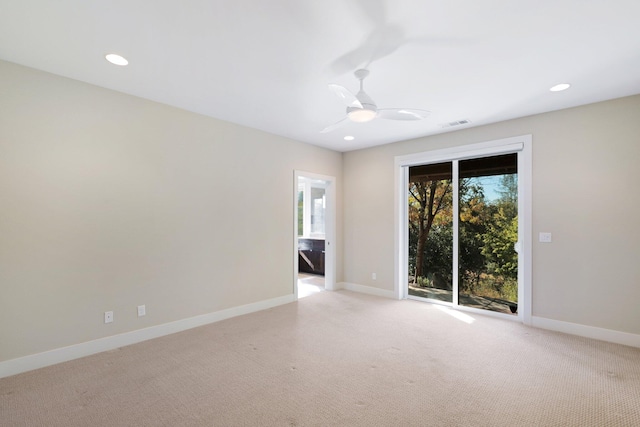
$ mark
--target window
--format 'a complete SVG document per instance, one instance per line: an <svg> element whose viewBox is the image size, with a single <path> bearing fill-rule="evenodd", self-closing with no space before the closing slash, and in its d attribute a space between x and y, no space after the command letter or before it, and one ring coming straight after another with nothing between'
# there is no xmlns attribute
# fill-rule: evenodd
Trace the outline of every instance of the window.
<svg viewBox="0 0 640 427"><path fill-rule="evenodd" d="M302 237L319 238L324 239L325 235L326 186L326 182L321 180L315 180L303 177L299 177L298 184L298 236Z"/></svg>

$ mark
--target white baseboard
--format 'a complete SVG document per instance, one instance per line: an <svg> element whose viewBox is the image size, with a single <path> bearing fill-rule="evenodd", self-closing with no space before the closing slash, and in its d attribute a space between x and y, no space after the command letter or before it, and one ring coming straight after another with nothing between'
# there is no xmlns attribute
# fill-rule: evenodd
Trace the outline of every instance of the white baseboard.
<svg viewBox="0 0 640 427"><path fill-rule="evenodd" d="M388 290L367 286L346 282L337 282L337 288L372 295L389 298L396 299L395 294L393 290Z"/></svg>
<svg viewBox="0 0 640 427"><path fill-rule="evenodd" d="M152 339L242 315L267 309L295 301L295 296L293 294L240 306L180 320L103 338L14 359L0 362L0 378L6 377L28 371L83 357Z"/></svg>
<svg viewBox="0 0 640 427"><path fill-rule="evenodd" d="M545 318L532 316L532 326L540 328L586 337L619 344L640 348L640 335L607 329L584 325L561 321Z"/></svg>

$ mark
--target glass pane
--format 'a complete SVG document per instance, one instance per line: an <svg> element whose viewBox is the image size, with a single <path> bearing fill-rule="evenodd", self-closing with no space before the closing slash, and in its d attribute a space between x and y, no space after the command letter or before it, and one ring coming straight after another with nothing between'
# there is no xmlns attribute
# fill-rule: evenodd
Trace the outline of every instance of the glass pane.
<svg viewBox="0 0 640 427"><path fill-rule="evenodd" d="M452 162L410 167L409 172L408 200L409 228L409 295L452 302L453 241L452 178Z"/></svg>
<svg viewBox="0 0 640 427"><path fill-rule="evenodd" d="M459 161L459 304L467 306L512 314L517 312L518 292L517 276L518 268L518 257L515 247L518 237L518 214L517 154L511 154L477 159Z"/></svg>
<svg viewBox="0 0 640 427"><path fill-rule="evenodd" d="M321 188L311 187L311 234L324 236L325 232L325 207L326 203L325 194L325 189Z"/></svg>

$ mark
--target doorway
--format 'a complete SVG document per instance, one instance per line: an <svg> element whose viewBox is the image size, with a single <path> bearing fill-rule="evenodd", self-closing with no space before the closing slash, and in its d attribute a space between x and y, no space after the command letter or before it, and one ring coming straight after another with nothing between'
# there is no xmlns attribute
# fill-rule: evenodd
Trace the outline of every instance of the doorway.
<svg viewBox="0 0 640 427"><path fill-rule="evenodd" d="M526 323L530 322L531 220L531 178L530 136L493 141L449 150L440 150L396 158L397 177L396 200L399 204L396 215L398 253L396 290L400 298L410 298L448 305L454 308L519 319Z"/></svg>
<svg viewBox="0 0 640 427"><path fill-rule="evenodd" d="M307 172L296 171L294 175L294 270L294 293L298 299L326 290L333 290L335 286L335 191L335 178Z"/></svg>

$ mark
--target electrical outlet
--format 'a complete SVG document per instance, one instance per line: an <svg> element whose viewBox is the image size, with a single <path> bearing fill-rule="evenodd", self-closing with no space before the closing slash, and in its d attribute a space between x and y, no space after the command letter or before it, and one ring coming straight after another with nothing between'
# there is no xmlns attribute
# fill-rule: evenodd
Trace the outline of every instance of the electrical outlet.
<svg viewBox="0 0 640 427"><path fill-rule="evenodd" d="M372 280L377 280L377 273L373 272L375 273L372 273Z"/></svg>
<svg viewBox="0 0 640 427"><path fill-rule="evenodd" d="M113 311L107 311L105 312L104 313L104 323L112 323L113 321L114 314Z"/></svg>
<svg viewBox="0 0 640 427"><path fill-rule="evenodd" d="M146 315L146 309L145 305L140 305L136 307L138 308L137 309L138 317L141 317Z"/></svg>

